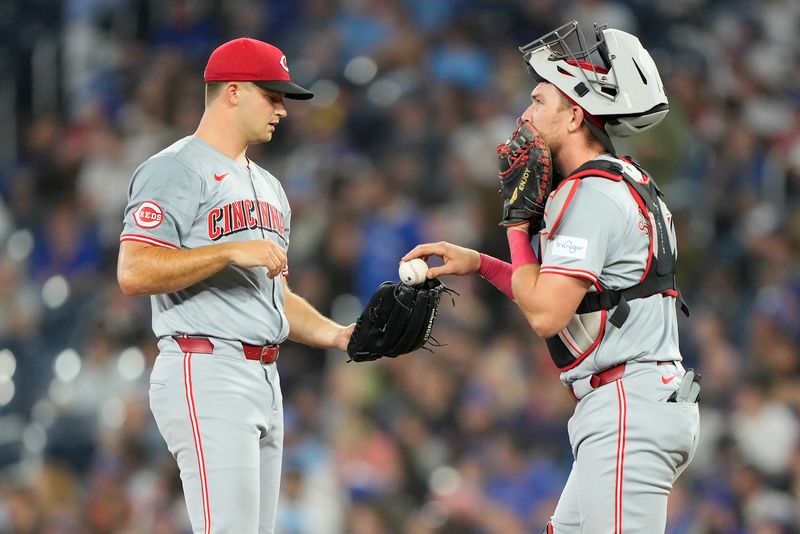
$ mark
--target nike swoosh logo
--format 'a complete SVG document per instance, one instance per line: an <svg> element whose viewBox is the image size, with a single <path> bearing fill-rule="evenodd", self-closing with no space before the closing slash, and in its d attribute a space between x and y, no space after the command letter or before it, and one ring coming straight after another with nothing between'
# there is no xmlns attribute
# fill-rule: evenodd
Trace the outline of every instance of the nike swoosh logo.
<svg viewBox="0 0 800 534"><path fill-rule="evenodd" d="M214 175L214 179L219 182L220 182L230 173L226 173L222 174L219 175L215 174Z"/></svg>
<svg viewBox="0 0 800 534"><path fill-rule="evenodd" d="M663 384L668 384L677 376L673 375L669 377L661 377L661 380Z"/></svg>

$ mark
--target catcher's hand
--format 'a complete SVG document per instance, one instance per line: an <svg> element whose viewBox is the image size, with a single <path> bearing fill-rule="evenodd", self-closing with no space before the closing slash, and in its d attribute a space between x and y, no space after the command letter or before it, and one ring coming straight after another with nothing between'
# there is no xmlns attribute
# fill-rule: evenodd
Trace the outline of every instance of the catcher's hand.
<svg viewBox="0 0 800 534"><path fill-rule="evenodd" d="M537 231L542 220L545 204L552 187L553 177L550 150L538 133L528 121L522 121L507 142L498 146L500 193L503 199L503 212L500 226L515 226L530 222L532 231Z"/></svg>
<svg viewBox="0 0 800 534"><path fill-rule="evenodd" d="M347 348L350 359L358 362L375 360L383 356L394 357L414 351L422 347L429 341L434 322L437 314L442 292L452 292L437 279L433 278L415 286L392 282L384 282L377 288L359 317Z"/></svg>

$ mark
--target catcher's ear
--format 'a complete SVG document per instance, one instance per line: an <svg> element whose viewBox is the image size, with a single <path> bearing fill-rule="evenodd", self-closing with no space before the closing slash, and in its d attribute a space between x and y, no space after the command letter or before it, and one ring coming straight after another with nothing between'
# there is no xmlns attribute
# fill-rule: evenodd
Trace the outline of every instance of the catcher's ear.
<svg viewBox="0 0 800 534"><path fill-rule="evenodd" d="M580 130L584 123L584 111L581 107L573 104L570 108L570 120L568 126L568 132L573 133Z"/></svg>

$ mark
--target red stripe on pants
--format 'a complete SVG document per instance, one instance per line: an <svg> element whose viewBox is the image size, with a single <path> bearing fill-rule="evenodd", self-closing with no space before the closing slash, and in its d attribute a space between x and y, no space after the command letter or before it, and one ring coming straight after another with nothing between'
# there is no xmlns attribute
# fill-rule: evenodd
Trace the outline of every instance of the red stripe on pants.
<svg viewBox="0 0 800 534"><path fill-rule="evenodd" d="M618 379L616 383L618 398L618 442L616 462L615 491L615 523L614 534L622 534L623 504L623 476L626 430L626 423L627 409L624 386L622 380Z"/></svg>
<svg viewBox="0 0 800 534"><path fill-rule="evenodd" d="M209 498L204 455L194 399L191 371L191 361L192 353L184 353L184 379L187 402L197 458L201 485L201 489L204 523L204 534L211 534L211 524Z"/></svg>

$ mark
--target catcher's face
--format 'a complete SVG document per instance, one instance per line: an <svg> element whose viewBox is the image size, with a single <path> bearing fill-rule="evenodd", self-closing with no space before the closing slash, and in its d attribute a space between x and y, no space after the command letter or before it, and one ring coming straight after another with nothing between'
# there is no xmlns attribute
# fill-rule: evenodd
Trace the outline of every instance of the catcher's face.
<svg viewBox="0 0 800 534"><path fill-rule="evenodd" d="M531 104L522 115L522 119L531 123L551 150L555 153L565 140L574 119L571 104L561 95L556 87L549 83L539 83L531 93Z"/></svg>
<svg viewBox="0 0 800 534"><path fill-rule="evenodd" d="M280 120L288 115L284 102L284 94L262 88L251 83L248 90L243 92L240 102L240 117L243 133L249 144L269 142Z"/></svg>

